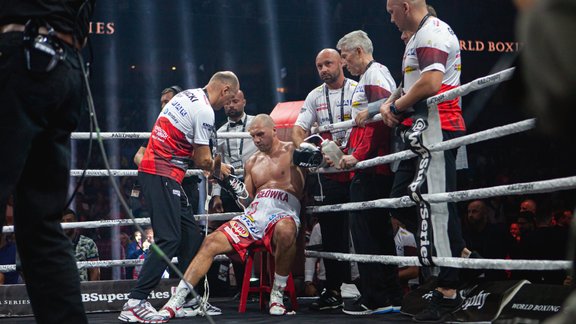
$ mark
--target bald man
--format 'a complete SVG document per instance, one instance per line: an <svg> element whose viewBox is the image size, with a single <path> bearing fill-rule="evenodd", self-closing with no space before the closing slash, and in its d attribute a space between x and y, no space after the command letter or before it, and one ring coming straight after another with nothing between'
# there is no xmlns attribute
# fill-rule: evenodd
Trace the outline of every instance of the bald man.
<svg viewBox="0 0 576 324"><path fill-rule="evenodd" d="M232 219L207 236L197 254L189 265L183 278L194 287L208 271L216 255L235 252L244 260L248 248L256 243L263 244L274 257L275 263L275 278L270 296L269 311L270 315L286 315L286 309L283 303L283 293L296 251L296 239L300 223L299 214L305 179L305 172L292 164L293 143L283 142L278 139L274 122L270 116L261 113L255 117L248 129L258 150L245 164L245 185L252 201L243 214ZM187 284L181 280L175 293L159 313L169 317L178 317L186 298L190 292Z"/></svg>
<svg viewBox="0 0 576 324"><path fill-rule="evenodd" d="M326 125L351 119L351 110L350 99L357 85L356 81L344 77L341 55L335 49L327 48L320 51L316 57L315 64L319 77L324 83L311 91L306 98L297 120L293 129L292 138L294 144L297 148L310 133L313 124ZM328 205L349 202L350 172L342 173L323 174L317 175L310 175L308 181L309 195L314 199L314 203L320 205ZM340 289L342 283L350 280L350 263L324 259L326 274L326 280L325 289L318 300L313 302L310 307L314 310L320 311L344 307ZM350 252L348 214L344 211L318 214L324 251L346 253ZM335 130L319 133L324 139L333 140L340 146L343 142L347 132L340 130ZM308 286L314 284L311 282L305 282Z"/></svg>
<svg viewBox="0 0 576 324"><path fill-rule="evenodd" d="M214 129L214 110L219 110L235 96L239 89L239 81L234 73L228 71L216 72L205 87L185 90L176 95L164 108L158 117L152 130L151 136L138 170L138 180L141 186L150 211L150 216L156 244L170 260L178 255L180 270L184 271L186 266L197 252L203 239L193 214L191 206L181 184L189 164L193 160L196 167L213 172L213 162L209 141ZM146 259L143 265L137 282L119 316L119 320L125 322L156 323L166 322L167 318L158 313L147 300L149 294L159 282L166 267L164 260L156 253L151 253ZM231 171L226 164L222 164L222 173L226 175Z"/></svg>
<svg viewBox="0 0 576 324"><path fill-rule="evenodd" d="M387 0L387 10L391 17L391 22L395 24L401 32L410 32L415 34L408 40L403 58L404 76L404 95L393 102L384 103L380 108L384 123L391 127L399 126L405 130L412 126L413 120L405 117L405 112L418 102L427 98L460 86L461 59L458 39L451 28L446 23L431 15L424 0L403 1L399 0ZM441 268L438 280L438 288L434 291L430 304L420 313L415 315L414 320L422 322L442 322L449 319L452 312L461 305L462 300L456 292L459 282L458 268ZM433 210L447 214L447 224L434 224L434 228L447 228L447 233L434 233L436 251L441 255L459 257L465 245L455 203L433 204ZM462 136L466 129L459 104L460 98L438 103L437 111L440 121L442 132L436 136L429 135L428 140L433 143ZM440 176L440 181L426 182L425 187L433 186L430 191L450 192L457 190L456 181L456 148L433 156L428 173ZM418 171L417 158L401 161L398 170L395 174L391 197L400 197L406 195L406 189ZM392 216L403 222L411 232L419 229L416 208L403 208L391 210ZM418 234L420 243L430 239ZM432 217L432 222L439 218Z"/></svg>

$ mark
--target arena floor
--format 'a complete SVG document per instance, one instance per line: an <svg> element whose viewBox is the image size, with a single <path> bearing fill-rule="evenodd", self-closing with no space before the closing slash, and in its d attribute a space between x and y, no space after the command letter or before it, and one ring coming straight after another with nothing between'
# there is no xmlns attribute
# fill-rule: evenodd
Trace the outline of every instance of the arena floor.
<svg viewBox="0 0 576 324"><path fill-rule="evenodd" d="M223 311L222 315L212 317L215 323L249 323L253 324L264 323L333 323L371 323L375 322L384 323L408 323L412 322L411 317L400 314L376 315L357 317L347 315L338 310L327 312L314 312L309 310L308 305L312 302L309 300L299 300L299 309L295 315L291 315L280 317L272 317L266 313L260 312L258 302L248 303L246 313L237 313L238 302L229 298L213 298L210 300L213 305L220 307ZM88 314L89 324L98 324L121 323L117 318L119 314L117 311L110 313L94 313ZM33 317L22 317L20 318L1 318L0 322L7 324L15 323L20 324L29 324L36 323ZM173 319L169 323L209 323L204 317L196 317L185 319Z"/></svg>

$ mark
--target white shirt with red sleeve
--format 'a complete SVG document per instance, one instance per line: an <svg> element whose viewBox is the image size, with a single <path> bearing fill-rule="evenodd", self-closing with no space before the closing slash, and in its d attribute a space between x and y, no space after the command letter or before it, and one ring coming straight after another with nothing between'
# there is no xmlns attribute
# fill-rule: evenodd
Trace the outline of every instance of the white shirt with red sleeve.
<svg viewBox="0 0 576 324"><path fill-rule="evenodd" d="M404 86L403 90L406 94L420 77L422 73L429 71L439 71L444 73L441 88L438 94L460 86L461 64L461 57L459 41L457 37L449 25L437 18L430 16L421 27L409 41L405 50L402 67L404 76ZM460 104L460 97L438 104L438 107L442 129L452 131L465 131L466 127L463 119ZM408 126L412 124L412 119L407 119L402 123Z"/></svg>
<svg viewBox="0 0 576 324"><path fill-rule="evenodd" d="M150 139L138 171L172 178L180 184L190 163L193 150L193 144L208 145L214 130L214 123L215 119L214 112L203 89L189 89L179 93L168 102L158 117L152 130Z"/></svg>

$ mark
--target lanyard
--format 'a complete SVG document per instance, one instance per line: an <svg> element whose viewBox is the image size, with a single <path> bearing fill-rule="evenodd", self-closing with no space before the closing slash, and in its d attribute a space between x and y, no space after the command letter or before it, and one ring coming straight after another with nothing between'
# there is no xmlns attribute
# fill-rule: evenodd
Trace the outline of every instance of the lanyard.
<svg viewBox="0 0 576 324"><path fill-rule="evenodd" d="M422 28L424 24L428 19L429 18L431 17L431 14L430 13L426 14L422 19L421 22L420 22L418 27L417 30L413 36L414 38L416 34L421 28Z"/></svg>
<svg viewBox="0 0 576 324"><path fill-rule="evenodd" d="M325 84L325 91L326 103L331 124L334 124L334 121L331 109L330 101L329 96L329 90L328 85ZM341 96L340 113L341 113L340 117L340 121L344 121L344 100L345 88L347 81L347 79L345 79L341 90Z"/></svg>
<svg viewBox="0 0 576 324"><path fill-rule="evenodd" d="M232 158L230 144L230 140L228 137L226 140L228 154L230 159L231 164L232 162ZM242 158L242 156L244 139L239 139L240 143L239 148L239 156L241 160ZM245 132L247 118L247 114L245 114L242 127L242 132ZM228 122L226 130L228 133L230 130L230 123Z"/></svg>

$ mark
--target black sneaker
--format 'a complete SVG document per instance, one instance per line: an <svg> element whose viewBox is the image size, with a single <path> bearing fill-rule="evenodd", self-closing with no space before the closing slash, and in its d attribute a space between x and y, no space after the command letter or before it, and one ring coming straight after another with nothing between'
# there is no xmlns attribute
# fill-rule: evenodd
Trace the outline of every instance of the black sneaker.
<svg viewBox="0 0 576 324"><path fill-rule="evenodd" d="M377 307L373 307L369 306L363 301L362 297L361 297L350 303L346 303L343 309L343 312L349 315L367 315L380 314L399 313L401 309L401 305L384 305Z"/></svg>
<svg viewBox="0 0 576 324"><path fill-rule="evenodd" d="M413 317L413 321L419 322L440 323L450 319L453 313L457 311L462 304L463 300L457 292L456 295L456 299L451 299L445 298L441 292L434 290L432 293L432 298L430 302L427 307Z"/></svg>
<svg viewBox="0 0 576 324"><path fill-rule="evenodd" d="M340 294L332 290L324 289L320 296L318 300L314 301L310 306L310 310L320 311L340 308L344 306L343 300Z"/></svg>

